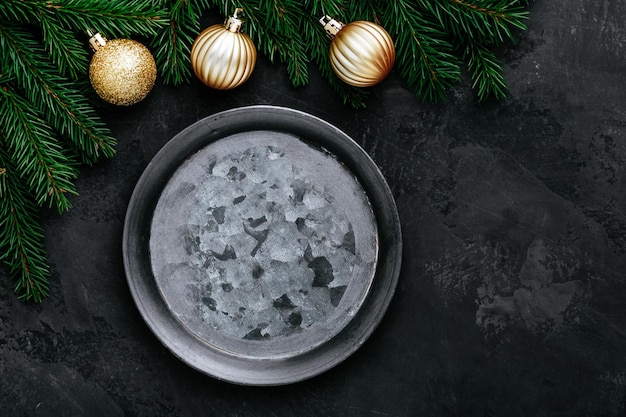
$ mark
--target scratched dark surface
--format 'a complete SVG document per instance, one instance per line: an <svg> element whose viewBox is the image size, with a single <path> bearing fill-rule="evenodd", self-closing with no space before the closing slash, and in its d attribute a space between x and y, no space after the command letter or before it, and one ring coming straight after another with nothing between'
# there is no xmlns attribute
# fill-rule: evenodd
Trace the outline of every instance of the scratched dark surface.
<svg viewBox="0 0 626 417"><path fill-rule="evenodd" d="M291 89L283 69L262 59L250 81L235 91L216 93L195 82L181 87L157 86L145 101L129 109L104 108L103 114L120 143L115 158L82 171L73 209L64 215L42 214L52 273L51 296L38 306L16 301L6 272L0 272L0 416L317 416L625 416L626 406L626 2L618 0L533 0L528 30L500 52L511 89L506 101L477 104L467 82L460 84L446 104L424 104L409 91L396 73L373 89L365 110L348 109L314 71L307 88ZM121 246L124 216L134 185L153 155L177 132L201 118L223 110L253 104L270 104L295 108L323 118L352 136L373 158L389 182L397 202L404 235L404 261L397 292L379 328L360 350L337 367L304 383L274 388L243 387L220 382L190 369L166 350L146 327L131 298L123 270Z"/></svg>

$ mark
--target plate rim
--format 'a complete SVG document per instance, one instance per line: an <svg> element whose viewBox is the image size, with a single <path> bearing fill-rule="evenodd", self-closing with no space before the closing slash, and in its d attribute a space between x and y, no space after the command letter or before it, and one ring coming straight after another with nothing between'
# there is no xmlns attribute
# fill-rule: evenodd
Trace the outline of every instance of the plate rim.
<svg viewBox="0 0 626 417"><path fill-rule="evenodd" d="M217 379L236 384L266 386L290 384L311 378L331 369L352 355L372 334L384 316L394 295L399 278L402 258L402 240L400 223L395 200L383 175L371 157L348 135L330 123L316 116L291 108L267 105L255 105L235 108L215 113L191 124L172 137L153 157L143 171L132 192L125 216L122 241L122 252L125 275L132 297L141 316L155 337L177 358L192 368ZM169 313L155 283L150 284L152 273L149 267L149 255L141 259L149 242L149 230L141 227L150 221L162 187L181 164L196 151L212 142L236 133L261 130L279 131L291 134L322 147L342 162L351 173L356 176L369 199L377 222L379 258L370 292L353 318L339 334L316 348L295 357L272 360L256 360L229 354L204 342L189 331Z"/></svg>

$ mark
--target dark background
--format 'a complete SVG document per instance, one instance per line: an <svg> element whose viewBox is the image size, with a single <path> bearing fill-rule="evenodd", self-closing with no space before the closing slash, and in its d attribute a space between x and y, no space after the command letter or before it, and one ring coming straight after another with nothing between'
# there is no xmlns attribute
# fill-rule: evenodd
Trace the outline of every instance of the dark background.
<svg viewBox="0 0 626 417"><path fill-rule="evenodd" d="M120 143L116 157L82 171L73 209L61 216L46 212L42 215L52 273L51 295L41 304L21 303L12 293L12 280L0 271L0 416L302 416L626 416L626 87L626 1L533 0L528 30L517 34L515 43L500 50L510 88L507 100L478 104L468 82L459 84L445 104L422 103L395 73L372 90L365 109L348 109L313 69L309 86L297 89L290 87L284 68L260 58L254 75L244 86L229 92L215 92L196 82L179 87L157 85L145 101L130 108L104 108L102 114ZM176 133L201 118L223 110L254 104L270 104L296 108L329 121L354 138L373 158L385 176L396 198L404 235L404 261L397 292L380 326L360 350L334 369L305 382L274 388L241 387L218 381L190 369L167 351L146 327L130 295L123 268L121 242L125 212L136 181L155 153Z"/></svg>

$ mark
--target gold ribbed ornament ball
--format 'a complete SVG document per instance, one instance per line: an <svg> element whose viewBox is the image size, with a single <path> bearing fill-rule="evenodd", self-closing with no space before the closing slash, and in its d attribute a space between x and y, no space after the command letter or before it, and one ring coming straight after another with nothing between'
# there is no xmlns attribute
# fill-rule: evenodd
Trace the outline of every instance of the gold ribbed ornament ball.
<svg viewBox="0 0 626 417"><path fill-rule="evenodd" d="M237 8L232 17L227 18L224 24L218 24L208 27L198 35L192 47L190 59L195 74L199 80L209 87L219 90L227 90L235 88L247 81L254 71L257 57L257 51L254 43L248 35L242 31L243 21L237 17L244 10Z"/></svg>
<svg viewBox="0 0 626 417"><path fill-rule="evenodd" d="M328 36L332 39L329 51L330 62L335 73L343 82L356 87L368 87L376 85L386 78L392 69L395 61L395 48L392 38L382 26L368 21L355 21L346 25L328 16L324 16L320 21Z"/></svg>
<svg viewBox="0 0 626 417"><path fill-rule="evenodd" d="M153 88L157 75L157 69L155 61L149 50L142 43L128 39L120 39L108 40L97 33L90 39L90 43L95 52L89 65L89 77L92 85L97 94L104 100L114 105L125 106L133 105L144 99Z"/></svg>

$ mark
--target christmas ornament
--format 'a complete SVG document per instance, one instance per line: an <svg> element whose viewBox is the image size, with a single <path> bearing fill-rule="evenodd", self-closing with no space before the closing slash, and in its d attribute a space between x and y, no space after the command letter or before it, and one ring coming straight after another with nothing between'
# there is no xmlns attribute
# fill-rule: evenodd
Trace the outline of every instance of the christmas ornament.
<svg viewBox="0 0 626 417"><path fill-rule="evenodd" d="M95 52L89 65L89 75L92 86L100 97L111 104L126 106L134 104L144 99L152 89L156 80L157 72L155 60L149 50L139 42L128 39L116 39L109 41L101 34L97 33L89 39L90 45Z"/></svg>
<svg viewBox="0 0 626 417"><path fill-rule="evenodd" d="M394 65L395 57L395 47L392 39L382 26L366 21L355 21L346 25L328 16L324 16L319 21L323 26L328 36L332 39L329 52L332 67L336 75L347 84L358 87L367 87L375 85L382 81L389 73Z"/></svg>
<svg viewBox="0 0 626 417"><path fill-rule="evenodd" d="M256 47L250 37L242 31L243 21L237 17L244 10L238 7L230 18L226 19L225 24L218 24L208 27L198 35L192 47L191 54L191 64L196 75L204 84L215 89L222 90L232 89L244 83L251 75L255 67L257 55Z"/></svg>

